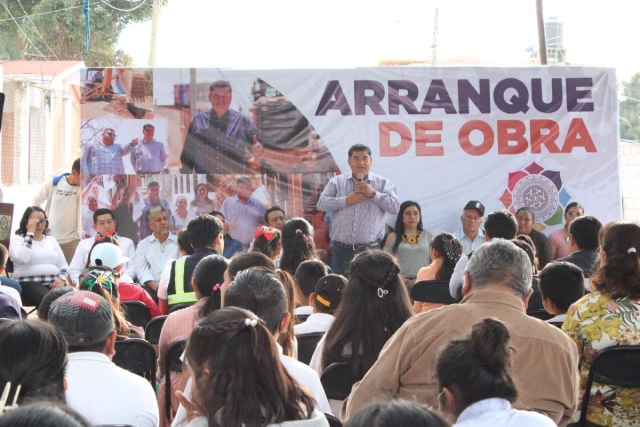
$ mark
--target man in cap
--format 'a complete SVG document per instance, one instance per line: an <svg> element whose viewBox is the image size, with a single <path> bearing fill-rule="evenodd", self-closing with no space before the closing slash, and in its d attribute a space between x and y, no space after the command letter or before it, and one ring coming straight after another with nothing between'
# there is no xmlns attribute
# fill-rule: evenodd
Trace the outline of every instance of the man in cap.
<svg viewBox="0 0 640 427"><path fill-rule="evenodd" d="M155 394L149 383L145 379L116 366L111 360L115 352L116 333L111 305L103 298L93 292L79 291L66 294L53 303L49 315L49 322L63 333L69 345L68 364L66 378L68 385L66 392L67 403L82 415L93 425L131 425L141 427L157 427L159 418L158 408Z"/></svg>
<svg viewBox="0 0 640 427"><path fill-rule="evenodd" d="M309 304L313 309L313 314L310 315L305 322L299 324L294 326L295 335L298 335L321 332L325 332L329 329L334 319L334 314L341 300L342 291L347 284L347 280L342 276L334 274L329 274L319 280L316 285L314 292L310 294L309 300Z"/></svg>
<svg viewBox="0 0 640 427"><path fill-rule="evenodd" d="M463 244L463 254L467 255L474 250L478 248L481 244L485 242L484 233L480 226L482 224L485 211L484 205L480 201L471 200L465 206L461 218L462 227L452 234Z"/></svg>

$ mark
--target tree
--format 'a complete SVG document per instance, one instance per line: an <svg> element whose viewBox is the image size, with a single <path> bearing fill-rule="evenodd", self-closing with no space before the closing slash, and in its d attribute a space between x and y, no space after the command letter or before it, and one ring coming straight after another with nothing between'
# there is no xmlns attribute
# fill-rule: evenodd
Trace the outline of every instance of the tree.
<svg viewBox="0 0 640 427"><path fill-rule="evenodd" d="M620 134L622 139L633 140L640 141L640 72L633 75L629 82L622 82L623 91L621 100L619 104L620 114Z"/></svg>
<svg viewBox="0 0 640 427"><path fill-rule="evenodd" d="M87 66L130 65L133 59L123 51L114 49L119 35L128 24L148 20L151 16L153 0L90 0L90 31L89 50L85 51L85 18L82 8L83 0L0 0L0 59L45 60L84 60ZM161 5L165 5L167 0L160 0Z"/></svg>

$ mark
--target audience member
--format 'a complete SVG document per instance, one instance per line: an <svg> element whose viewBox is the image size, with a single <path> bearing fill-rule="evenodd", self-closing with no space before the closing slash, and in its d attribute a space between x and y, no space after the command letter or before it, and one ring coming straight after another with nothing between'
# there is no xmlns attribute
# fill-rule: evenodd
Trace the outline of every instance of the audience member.
<svg viewBox="0 0 640 427"><path fill-rule="evenodd" d="M443 232L434 237L431 244L431 264L420 269L416 281L429 280L449 281L454 271L455 266L462 256L463 250L463 246L452 233ZM431 309L443 306L443 304L414 301L414 308L417 314Z"/></svg>
<svg viewBox="0 0 640 427"><path fill-rule="evenodd" d="M232 238L228 233L228 226L226 222L225 218L223 214L217 211L211 211L209 214L214 216L220 220L223 225L224 247L224 257L228 259L232 259L232 256L243 251L243 246L241 242Z"/></svg>
<svg viewBox="0 0 640 427"><path fill-rule="evenodd" d="M346 427L394 427L398 426L407 427L450 427L449 423L439 415L437 411L432 410L424 406L407 400L397 399L387 402L381 402L372 404L355 415L346 425Z"/></svg>
<svg viewBox="0 0 640 427"><path fill-rule="evenodd" d="M170 345L177 340L188 337L197 321L204 318L209 314L221 307L221 284L224 280L224 274L228 265L226 259L219 254L211 254L201 259L197 264L190 279L192 288L198 301L193 305L169 314L162 328L158 346L158 359L159 377L163 379L158 397L159 408L165 408L165 388L167 379L165 369L165 361L166 353ZM171 390L184 390L186 383L186 379L181 372L171 372ZM166 418L166 411L161 410L161 426L169 426L172 420ZM178 400L172 396L171 406L173 415L177 411L179 404Z"/></svg>
<svg viewBox="0 0 640 427"><path fill-rule="evenodd" d="M310 365L319 374L333 362L348 362L351 366L354 378L360 379L373 365L386 342L413 313L412 307L403 282L399 274L400 268L392 256L379 250L368 250L357 255L351 262L349 280L342 294L342 300L335 314L335 319L330 328L320 341L312 357ZM356 352L351 350L355 348L360 350Z"/></svg>
<svg viewBox="0 0 640 427"><path fill-rule="evenodd" d="M516 402L519 394L511 372L511 362L510 333L506 326L498 320L486 318L472 326L470 336L452 340L438 356L436 370L439 393L438 397L440 409L457 418L455 426L464 427L484 426L501 427L553 427L557 425L548 417L536 412L512 409L512 404Z"/></svg>
<svg viewBox="0 0 640 427"><path fill-rule="evenodd" d="M79 413L65 405L55 404L48 401L39 401L20 406L7 412L0 417L0 427L91 427L91 424L83 417Z"/></svg>
<svg viewBox="0 0 640 427"><path fill-rule="evenodd" d="M284 224L282 232L282 252L280 264L280 268L294 275L299 265L304 261L314 259L319 260L315 250L314 233L313 227L309 222L302 218L291 218Z"/></svg>
<svg viewBox="0 0 640 427"><path fill-rule="evenodd" d="M539 286L544 308L548 313L556 316L546 321L552 323L560 323L564 322L568 310L570 306L584 296L584 277L581 270L576 266L570 263L561 261L557 261L547 265L540 273L539 278Z"/></svg>
<svg viewBox="0 0 640 427"><path fill-rule="evenodd" d="M34 198L33 205L41 207L46 201L45 214L50 220L52 225L51 235L59 244L67 262L71 260L81 237L82 232L80 226L81 213L80 194L81 175L79 158L72 163L71 173L65 173L58 175L47 181Z"/></svg>
<svg viewBox="0 0 640 427"><path fill-rule="evenodd" d="M20 221L18 229L11 237L9 252L14 265L13 277L19 282L22 288L21 298L24 305L29 306L38 306L43 296L50 290L67 284L68 270L68 265L59 244L54 238L47 235L49 224L43 209L35 205L26 209Z"/></svg>
<svg viewBox="0 0 640 427"><path fill-rule="evenodd" d="M268 257L275 261L280 257L282 248L281 241L281 234L279 230L274 228L261 226L254 233L254 239L251 245L250 252L259 252L264 254Z"/></svg>
<svg viewBox="0 0 640 427"><path fill-rule="evenodd" d="M224 299L225 293L231 283L239 272L255 267L259 267L264 268L275 273L276 269L275 263L271 259L260 253L255 252L251 253L241 253L237 254L230 260L229 265L224 275L224 282L222 285L222 305L226 306Z"/></svg>
<svg viewBox="0 0 640 427"><path fill-rule="evenodd" d="M584 209L578 202L570 202L565 208L564 215L565 223L564 227L550 234L548 238L551 248L551 260L567 257L572 253L568 244L567 238L570 234L569 228L572 221L575 219L584 215Z"/></svg>
<svg viewBox="0 0 640 427"><path fill-rule="evenodd" d="M31 400L44 399L59 403L65 403L65 371L67 367L67 343L62 333L47 323L34 320L15 321L0 323L0 390L4 390L7 383L11 383L7 402L13 402L18 385L20 388L17 403L21 405Z"/></svg>
<svg viewBox="0 0 640 427"><path fill-rule="evenodd" d="M524 207L516 210L516 217L518 225L518 234L526 235L530 237L534 243L538 261L537 269L543 269L551 260L551 246L547 237L541 232L534 228L535 222L535 213L530 207Z"/></svg>
<svg viewBox="0 0 640 427"><path fill-rule="evenodd" d="M313 312L313 307L310 303L310 298L319 280L327 275L327 266L321 261L314 259L301 262L295 272L295 279L298 285L300 292L300 297L299 306L295 311L296 316L310 316Z"/></svg>
<svg viewBox="0 0 640 427"><path fill-rule="evenodd" d="M395 187L388 179L369 172L373 162L370 148L362 144L355 144L348 150L348 164L351 170L330 179L318 200L317 207L319 211L331 213L330 237L332 252L332 272L348 277L350 263L356 254L369 248L380 249L380 244L385 232L385 214L398 214L399 204Z"/></svg>
<svg viewBox="0 0 640 427"><path fill-rule="evenodd" d="M464 255L468 255L475 250L487 240L484 236L484 231L481 227L485 211L484 205L478 201L469 201L464 207L460 219L463 226L452 234L463 244L463 251Z"/></svg>
<svg viewBox="0 0 640 427"><path fill-rule="evenodd" d="M38 319L42 321L48 321L48 317L51 305L59 298L68 293L76 291L76 289L72 287L68 286L62 286L64 287L57 288L47 293L43 298L40 305L37 310Z"/></svg>
<svg viewBox="0 0 640 427"><path fill-rule="evenodd" d="M454 304L413 317L392 336L375 364L360 382L355 384L349 398L342 407L343 420L355 414L374 397L386 393L415 398L418 402L433 405L437 404L438 386L433 377L427 373L431 371L439 351L450 342L453 336L470 331L472 325L487 317L494 317L505 323L512 337L510 345L513 349L513 370L516 383L528 385L520 390L518 407L533 408L544 411L560 426L566 426L577 408L577 373L578 355L575 344L557 328L525 315L526 307L531 291L532 267L527 255L510 242L496 238L475 250L465 272L464 298L461 304ZM492 213L487 218L487 228L491 221ZM503 218L514 218L504 213Z"/></svg>
<svg viewBox="0 0 640 427"><path fill-rule="evenodd" d="M187 228L183 228L177 235L178 251L179 259L184 258L194 253L194 251L189 240L189 236ZM158 289L166 290L168 287L172 272L173 263L177 259L168 259L161 274ZM162 291L162 295L166 300L166 291Z"/></svg>
<svg viewBox="0 0 640 427"><path fill-rule="evenodd" d="M194 427L204 427L217 425L230 426L271 426L328 427L328 422L304 384L298 383L288 367L280 363L280 356L272 332L272 328L250 311L234 307L229 307L214 312L199 323L190 335L185 354L187 365L193 376L193 402L181 395L182 403L190 413L196 412L200 416L188 424ZM272 275L272 280L278 280Z"/></svg>
<svg viewBox="0 0 640 427"><path fill-rule="evenodd" d="M0 319L15 319L13 318L21 319L22 315L21 308L19 304L17 304L16 300L7 294L3 293L0 293Z"/></svg>
<svg viewBox="0 0 640 427"><path fill-rule="evenodd" d="M532 266L532 293L527 305L527 312L538 311L544 310L542 299L539 286L539 280L537 276L537 270L535 266L535 248L530 238L524 235L521 235L511 240L514 245L521 249L527 254Z"/></svg>
<svg viewBox="0 0 640 427"><path fill-rule="evenodd" d="M395 231L389 234L385 242L383 250L387 253L393 254L400 266L401 273L405 279L405 283L409 286L414 283L420 269L430 264L432 260L430 242L431 237L428 232L423 229L421 213L421 209L418 203L413 201L405 201L400 206L395 225Z"/></svg>
<svg viewBox="0 0 640 427"><path fill-rule="evenodd" d="M334 315L336 310L340 303L343 290L347 284L347 280L342 276L331 274L319 279L314 290L309 297L308 304L313 308L313 313L309 316L305 322L295 325L295 334L299 335L312 333L325 332L329 329L334 320Z"/></svg>
<svg viewBox="0 0 640 427"><path fill-rule="evenodd" d="M563 258L559 258L558 261L564 261L569 262L579 267L583 272L584 278L590 278L594 273L596 269L595 262L598 256L599 240L599 235L602 228L601 222L596 218L592 216L582 216L572 221L569 227L568 243L570 254ZM590 286L586 290L591 291Z"/></svg>
<svg viewBox="0 0 640 427"><path fill-rule="evenodd" d="M49 322L62 332L68 343L68 367L66 375L68 385L66 396L68 404L93 424L127 424L139 427L154 427L158 425L158 408L154 391L147 380L141 377L117 367L111 360L115 352L116 331L111 306L104 298L92 292L78 291L63 296L53 303L49 315ZM95 398L98 390L101 397Z"/></svg>
<svg viewBox="0 0 640 427"><path fill-rule="evenodd" d="M15 297L20 303L20 293L22 292L22 288L18 282L7 277L6 276L6 268L9 257L9 252L5 245L0 242L0 291L11 289L7 293Z"/></svg>
<svg viewBox="0 0 640 427"><path fill-rule="evenodd" d="M269 227L275 228L281 231L287 219L286 214L279 206L274 206L266 210L265 215L265 224Z"/></svg>
<svg viewBox="0 0 640 427"><path fill-rule="evenodd" d="M293 276L284 270L277 269L276 274L284 287L287 301L287 310L290 318L285 331L281 332L277 340L277 341L282 347L284 355L293 357L297 360L298 356L297 351L297 343L295 337L294 327L295 321L295 311L296 305L300 298L299 293L297 289L297 285Z"/></svg>
<svg viewBox="0 0 640 427"><path fill-rule="evenodd" d="M500 238L510 240L514 238L518 230L518 224L515 217L507 210L495 211L489 214L485 222L484 238L486 243L495 238ZM450 293L453 298L460 299L462 296L462 292L464 281L464 271L473 253L473 251L467 255L462 256L456 265L450 280L449 285Z"/></svg>
<svg viewBox="0 0 640 427"><path fill-rule="evenodd" d="M617 221L604 226L599 267L591 279L593 292L584 296L570 307L562 328L577 345L580 356L580 402L584 396L587 377L591 364L598 352L609 346L622 345L640 345L640 319L637 315L640 311L640 260L637 253L640 248L640 227L636 222ZM637 398L640 389L601 384L595 380L590 391L586 420L589 425L605 426L610 425L634 425L640 412L640 403ZM574 421L578 419L578 412Z"/></svg>
<svg viewBox="0 0 640 427"><path fill-rule="evenodd" d="M88 260L88 255L96 240L99 240L105 236L110 236L117 239L122 250L128 260L132 260L131 262L127 262L123 265L124 273L128 276L127 281L132 282L135 275L134 261L135 257L135 246L133 241L126 237L117 235L113 213L110 209L101 208L95 211L93 215L93 227L97 234L96 238L91 238L83 239L78 245L70 265L69 273L71 281L76 285L80 274L85 268Z"/></svg>
<svg viewBox="0 0 640 427"><path fill-rule="evenodd" d="M139 282L154 296L157 291L160 278L163 270L168 260L178 258L178 251L177 236L169 232L169 215L166 209L162 206L154 206L146 212L149 226L153 232L151 235L141 240L136 249L135 268L136 276Z"/></svg>
<svg viewBox="0 0 640 427"><path fill-rule="evenodd" d="M224 216L228 221L229 232L234 239L239 240L247 249L253 238L253 231L264 222L265 209L260 201L251 196L252 190L251 179L247 177L241 177L237 179L236 188L237 194L224 200L220 210Z"/></svg>

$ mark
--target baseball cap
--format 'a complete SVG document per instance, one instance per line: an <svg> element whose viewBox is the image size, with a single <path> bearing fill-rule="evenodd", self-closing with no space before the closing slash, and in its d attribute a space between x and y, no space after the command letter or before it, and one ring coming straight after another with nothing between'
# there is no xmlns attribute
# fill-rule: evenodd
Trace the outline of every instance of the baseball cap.
<svg viewBox="0 0 640 427"><path fill-rule="evenodd" d="M474 209L478 210L481 216L484 216L485 211L485 207L484 206L481 202L477 201L469 201L465 206L463 210Z"/></svg>
<svg viewBox="0 0 640 427"><path fill-rule="evenodd" d="M62 296L52 304L49 314L49 322L60 330L64 335L70 346L90 346L104 342L115 329L113 314L110 304L102 297L92 292L84 291L76 291Z"/></svg>
<svg viewBox="0 0 640 427"><path fill-rule="evenodd" d="M314 292L316 301L326 307L335 310L340 302L341 300L341 295L343 288L347 285L347 280L343 276L335 274L330 274L321 278L317 283Z"/></svg>
<svg viewBox="0 0 640 427"><path fill-rule="evenodd" d="M130 259L122 256L121 250L118 246L111 243L101 243L92 248L90 262L92 266L105 266L114 269L128 261Z"/></svg>

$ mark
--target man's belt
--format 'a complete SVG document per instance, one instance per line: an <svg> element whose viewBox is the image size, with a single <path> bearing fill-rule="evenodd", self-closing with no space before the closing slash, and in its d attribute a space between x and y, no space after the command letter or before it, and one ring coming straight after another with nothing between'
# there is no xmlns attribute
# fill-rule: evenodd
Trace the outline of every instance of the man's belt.
<svg viewBox="0 0 640 427"><path fill-rule="evenodd" d="M350 249L354 251L363 251L369 248L373 248L378 249L380 248L380 242L376 241L370 243L362 244L347 244L336 241L333 241L333 244L338 247L346 248Z"/></svg>

